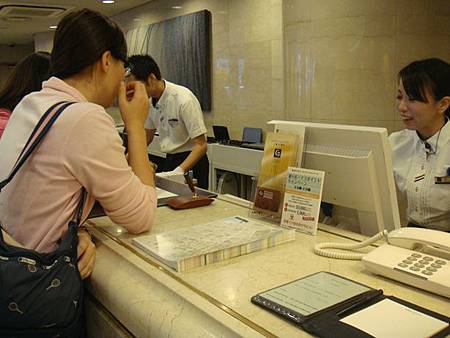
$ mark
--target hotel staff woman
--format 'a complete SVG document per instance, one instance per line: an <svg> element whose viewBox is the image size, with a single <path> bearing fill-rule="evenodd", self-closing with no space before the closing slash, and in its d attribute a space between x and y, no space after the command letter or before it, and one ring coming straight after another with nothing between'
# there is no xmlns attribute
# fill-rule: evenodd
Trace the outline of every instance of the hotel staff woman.
<svg viewBox="0 0 450 338"><path fill-rule="evenodd" d="M413 62L402 69L399 73L397 100L397 107L406 129L390 135L392 150L395 181L401 198L406 198L407 204L407 214L409 225L446 231L450 231L450 184L436 184L436 177L450 176L450 103L450 65L442 60L433 58Z"/></svg>

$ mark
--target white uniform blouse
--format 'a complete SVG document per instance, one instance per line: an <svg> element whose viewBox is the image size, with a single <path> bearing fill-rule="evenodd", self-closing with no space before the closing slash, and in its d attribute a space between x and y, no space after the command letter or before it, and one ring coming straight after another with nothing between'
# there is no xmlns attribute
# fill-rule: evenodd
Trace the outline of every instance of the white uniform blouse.
<svg viewBox="0 0 450 338"><path fill-rule="evenodd" d="M421 140L415 130L404 130L391 134L389 138L392 146L393 166L394 175L397 186L402 198L406 198L408 221L424 227L446 231L450 231L450 184L435 184L435 176L450 176L450 122L447 122L440 131L425 141Z"/></svg>
<svg viewBox="0 0 450 338"><path fill-rule="evenodd" d="M153 106L150 98L150 111L145 124L145 129L157 129L160 139L161 150L166 153L173 154L182 152L191 151L193 146L191 139L207 133L200 104L196 97L189 89L179 85L174 84L164 79L165 83L165 90L155 106Z"/></svg>

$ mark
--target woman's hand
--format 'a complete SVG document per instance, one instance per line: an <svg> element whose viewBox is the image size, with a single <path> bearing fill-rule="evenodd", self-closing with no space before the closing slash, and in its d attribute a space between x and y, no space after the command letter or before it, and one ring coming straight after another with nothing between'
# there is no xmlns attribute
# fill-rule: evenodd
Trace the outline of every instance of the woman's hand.
<svg viewBox="0 0 450 338"><path fill-rule="evenodd" d="M138 81L133 81L126 84L122 82L119 89L119 105L127 133L128 139L128 149L129 155L128 162L133 171L143 184L155 187L154 168L150 163L148 159L148 155L146 137L146 133L144 128L144 124L148 114L149 104L147 93L144 84Z"/></svg>
<svg viewBox="0 0 450 338"><path fill-rule="evenodd" d="M126 82L126 84L122 82L119 89L119 96L118 94L120 112L127 131L133 126L143 128L148 114L149 106L149 99L144 85L138 81Z"/></svg>
<svg viewBox="0 0 450 338"><path fill-rule="evenodd" d="M96 248L94 243L92 242L90 234L84 229L78 229L78 245L77 249L78 263L78 267L82 280L90 276L93 270L95 262L96 252Z"/></svg>

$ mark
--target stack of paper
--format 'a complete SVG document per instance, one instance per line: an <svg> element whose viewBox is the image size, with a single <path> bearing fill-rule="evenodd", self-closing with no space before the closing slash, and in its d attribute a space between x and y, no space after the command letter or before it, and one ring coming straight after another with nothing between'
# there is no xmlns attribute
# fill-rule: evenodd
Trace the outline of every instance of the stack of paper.
<svg viewBox="0 0 450 338"><path fill-rule="evenodd" d="M274 246L295 239L295 230L271 226L254 222L239 216L234 216L204 224L188 227L154 235L148 235L133 239L133 244L179 272L185 272L197 267L209 264Z"/></svg>

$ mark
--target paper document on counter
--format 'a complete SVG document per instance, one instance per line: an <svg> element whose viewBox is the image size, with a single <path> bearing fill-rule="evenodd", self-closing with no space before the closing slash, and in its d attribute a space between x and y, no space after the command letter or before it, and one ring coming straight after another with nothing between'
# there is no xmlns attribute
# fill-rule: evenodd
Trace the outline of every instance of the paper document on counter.
<svg viewBox="0 0 450 338"><path fill-rule="evenodd" d="M344 318L341 321L359 329L375 337L418 338L428 337L432 336L443 329L448 326L448 323L420 312L388 299L385 299L377 303Z"/></svg>
<svg viewBox="0 0 450 338"><path fill-rule="evenodd" d="M239 216L235 216L217 220L207 223L170 231L159 234L143 236L133 239L133 244L169 266L180 272L184 272L197 267L217 262L277 245L295 239L295 231L258 223Z"/></svg>
<svg viewBox="0 0 450 338"><path fill-rule="evenodd" d="M177 194L164 190L160 188L156 187L157 197L159 199L167 198L172 197L178 196Z"/></svg>

